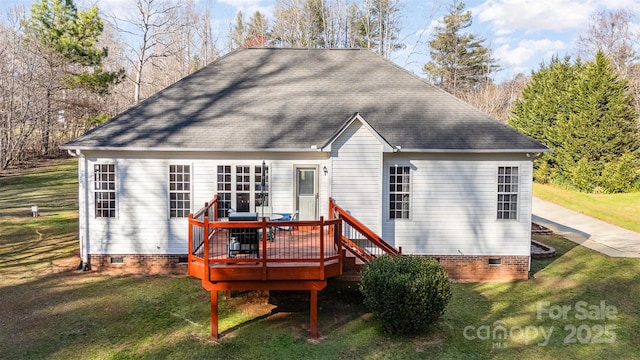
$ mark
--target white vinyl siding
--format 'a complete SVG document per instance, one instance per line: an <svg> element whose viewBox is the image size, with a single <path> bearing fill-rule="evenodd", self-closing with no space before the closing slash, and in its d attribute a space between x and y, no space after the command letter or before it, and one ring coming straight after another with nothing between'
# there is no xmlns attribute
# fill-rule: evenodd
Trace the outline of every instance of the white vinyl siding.
<svg viewBox="0 0 640 360"><path fill-rule="evenodd" d="M187 254L188 218L169 218L170 208L170 201L168 173L171 165L182 164L189 164L190 169L191 211L196 211L213 198L218 191L217 166L230 166L231 176L235 178L235 165L245 165L251 168L251 192L260 196L259 187L254 183L262 181L255 174L262 164L263 154L246 154L246 158L233 153L223 154L197 153L185 158L182 153L159 153L153 152L143 153L95 151L84 153L88 171L88 193L81 196L86 199L86 207L89 211L89 216L82 219L81 223L86 223L86 254ZM293 201L293 174L294 164L302 163L322 167L328 165L326 153L317 152L309 154L275 154L271 160L267 159L269 199L274 212L292 212ZM93 170L95 164L103 164L108 162L114 165L116 182L115 191L117 202L117 218L96 219L94 215L95 203L93 187ZM328 177L319 173L320 189L321 193L319 201L321 214L326 214L328 201L327 187Z"/></svg>
<svg viewBox="0 0 640 360"><path fill-rule="evenodd" d="M311 152L271 154L265 159L265 153L227 153L111 152L103 151L83 152L86 166L79 168L85 187L81 187L84 211L80 212L85 252L89 254L185 254L187 249L188 223L186 218L169 218L168 167L173 164L190 164L192 211L198 210L218 192L217 166L230 166L230 175L235 178L235 165L251 166L253 191L257 192L255 171L264 159L268 165L269 201L274 212L292 212L295 204L294 190L295 168L301 165L318 168L320 215L327 217L328 196L333 196L336 202L393 245L402 247L404 253L436 255L528 255L530 250L531 184L532 164L524 155L484 154L449 155L439 154L383 153L383 146L365 127L355 122L332 143L331 153ZM411 166L410 219L389 220L389 166ZM114 164L117 218L95 218L94 169L95 164ZM507 221L497 220L497 167L518 167L518 202L516 219ZM322 170L327 165L327 174Z"/></svg>
<svg viewBox="0 0 640 360"><path fill-rule="evenodd" d="M339 206L348 211L373 231L379 234L381 230L382 206L382 156L383 146L377 138L359 121L355 121L333 142L331 150L332 163L331 186L331 195Z"/></svg>
<svg viewBox="0 0 640 360"><path fill-rule="evenodd" d="M530 203L532 169L530 160L519 160L515 155L513 161L505 161L497 155L423 155L417 159L411 159L402 154L394 154L385 163L387 167L403 162L408 162L412 164L411 181L411 220L402 222L390 220L384 221L382 237L397 247L402 246L403 252L409 254L444 255L530 255L530 223L531 219L530 206L522 206ZM496 219L497 207L497 170L498 166L514 166L519 168L518 184L520 205L517 211L517 219L508 221L500 221ZM385 207L389 195L385 194Z"/></svg>

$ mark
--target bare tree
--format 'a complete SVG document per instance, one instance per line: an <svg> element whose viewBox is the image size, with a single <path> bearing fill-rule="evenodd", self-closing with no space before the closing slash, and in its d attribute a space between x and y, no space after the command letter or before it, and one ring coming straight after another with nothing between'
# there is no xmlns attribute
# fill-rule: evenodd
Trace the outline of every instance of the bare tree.
<svg viewBox="0 0 640 360"><path fill-rule="evenodd" d="M400 15L399 0L365 0L360 13L358 25L359 29L359 46L375 50L379 55L390 58L392 52L405 47L399 39L400 25Z"/></svg>
<svg viewBox="0 0 640 360"><path fill-rule="evenodd" d="M138 103L141 99L142 86L145 82L143 74L146 65L155 58L170 57L172 48L166 41L168 35L178 31L180 25L177 20L176 12L181 7L167 0L135 0L136 10L134 14L121 18L111 14L112 22L117 31L128 36L129 50L133 55L129 60L132 64L133 69L130 75L134 84L133 103Z"/></svg>
<svg viewBox="0 0 640 360"><path fill-rule="evenodd" d="M321 47L323 43L322 36L322 0L277 0L275 6L275 20L272 31L272 36L278 45L284 47L295 47L314 48Z"/></svg>
<svg viewBox="0 0 640 360"><path fill-rule="evenodd" d="M215 41L211 24L211 0L207 0L204 5L204 9L199 20L196 24L196 29L200 42L200 62L199 67L204 67L218 57L218 51L215 46Z"/></svg>
<svg viewBox="0 0 640 360"><path fill-rule="evenodd" d="M591 15L590 23L586 33L579 36L576 43L577 51L578 55L584 58L593 59L596 53L601 50L610 58L615 70L621 75L626 75L627 68L633 62L638 60L636 49L640 44L639 35L634 33L630 27L634 14L628 10L620 9L609 11L599 11Z"/></svg>
<svg viewBox="0 0 640 360"><path fill-rule="evenodd" d="M39 101L41 95L37 88L33 68L39 61L34 61L35 53L24 40L21 34L21 23L25 15L24 7L7 9L6 18L0 25L0 170L5 170L11 165L20 160L29 147L29 143L43 117L46 112L45 102Z"/></svg>
<svg viewBox="0 0 640 360"><path fill-rule="evenodd" d="M593 59L598 51L602 51L611 59L611 63L615 71L621 76L629 81L634 96L636 109L640 112L640 58L638 52L640 48L640 33L632 27L635 14L628 10L621 9L609 11L599 11L592 14L589 26L585 34L579 36L576 43L576 51L579 56L588 59Z"/></svg>
<svg viewBox="0 0 640 360"><path fill-rule="evenodd" d="M529 78L521 74L517 74L514 78L499 85L491 83L487 84L476 91L469 91L461 94L462 99L486 113L503 122L507 121L509 116L511 107L520 96L524 87L529 83Z"/></svg>

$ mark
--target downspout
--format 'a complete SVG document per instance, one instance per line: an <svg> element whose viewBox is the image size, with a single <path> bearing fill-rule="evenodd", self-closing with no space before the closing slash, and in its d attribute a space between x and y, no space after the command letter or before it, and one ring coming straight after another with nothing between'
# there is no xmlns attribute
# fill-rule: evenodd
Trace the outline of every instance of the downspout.
<svg viewBox="0 0 640 360"><path fill-rule="evenodd" d="M87 271L91 269L88 251L89 247L88 240L88 203L87 180L88 182L86 159L83 153L77 149L73 152L69 148L68 153L70 156L78 158L78 179L79 223L79 240L80 262L77 268L79 270Z"/></svg>
<svg viewBox="0 0 640 360"><path fill-rule="evenodd" d="M529 203L529 223L533 222L532 204L533 200L533 164L534 160L542 155L542 153L526 153L525 155L531 164L531 190L530 197L531 201ZM529 278L533 277L532 276L531 271L532 259L531 252L528 259L528 270ZM529 243L531 243L532 239L531 231L529 234Z"/></svg>

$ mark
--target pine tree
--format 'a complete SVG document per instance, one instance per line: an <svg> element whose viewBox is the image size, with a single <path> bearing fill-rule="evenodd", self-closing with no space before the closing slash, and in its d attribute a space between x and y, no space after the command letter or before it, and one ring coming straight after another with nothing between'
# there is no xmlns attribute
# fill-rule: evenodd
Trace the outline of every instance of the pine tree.
<svg viewBox="0 0 640 360"><path fill-rule="evenodd" d="M250 19L248 29L248 37L249 45L254 46L266 46L268 42L268 20L263 14L258 11L257 10Z"/></svg>
<svg viewBox="0 0 640 360"><path fill-rule="evenodd" d="M245 22L243 13L240 11L238 11L235 21L235 25L232 27L230 36L229 41L229 45L230 49L236 49L243 46L248 37L248 33Z"/></svg>
<svg viewBox="0 0 640 360"><path fill-rule="evenodd" d="M459 96L465 92L474 90L491 81L490 74L498 70L495 60L491 56L490 49L483 45L484 39L474 34L464 33L462 31L472 25L472 15L470 11L465 11L465 4L455 0L449 8L449 14L443 17L435 31L429 43L431 60L423 66L423 70L431 79L434 83L449 93Z"/></svg>
<svg viewBox="0 0 640 360"><path fill-rule="evenodd" d="M103 70L102 63L108 54L107 49L98 46L99 37L103 30L103 23L98 14L98 8L95 6L86 11L79 11L72 0L42 0L32 5L29 16L24 22L26 39L37 48L45 64L37 70L43 70L43 85L47 111L43 118L41 143L43 154L48 155L51 149L51 134L53 124L65 110L56 97L61 93L63 98L67 90L80 88L101 95L106 94L111 86L120 81L124 74L124 69L114 72Z"/></svg>

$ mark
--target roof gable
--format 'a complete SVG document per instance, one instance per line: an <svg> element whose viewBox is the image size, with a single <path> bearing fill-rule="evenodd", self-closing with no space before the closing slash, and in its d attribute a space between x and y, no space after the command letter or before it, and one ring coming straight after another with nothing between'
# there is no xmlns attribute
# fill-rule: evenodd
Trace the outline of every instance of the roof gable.
<svg viewBox="0 0 640 360"><path fill-rule="evenodd" d="M133 149L187 151L191 150L214 151L309 151L329 145L336 134L354 114L362 114L361 120L389 146L400 147L405 151L500 151L533 152L547 150L543 145L507 126L368 50L348 49L293 49L265 48L237 50L217 60L65 145L64 149Z"/></svg>
<svg viewBox="0 0 640 360"><path fill-rule="evenodd" d="M347 120L336 132L321 148L322 151L330 152L331 148L334 143L346 130L351 124L357 121L362 124L383 147L383 152L392 152L396 149L388 142L358 113L356 113Z"/></svg>

